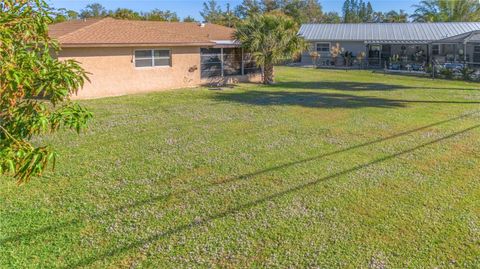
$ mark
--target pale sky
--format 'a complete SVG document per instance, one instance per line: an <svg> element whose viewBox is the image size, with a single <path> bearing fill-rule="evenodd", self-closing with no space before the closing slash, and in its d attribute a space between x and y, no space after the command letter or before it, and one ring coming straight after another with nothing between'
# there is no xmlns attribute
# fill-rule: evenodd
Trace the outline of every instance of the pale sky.
<svg viewBox="0 0 480 269"><path fill-rule="evenodd" d="M176 12L181 19L189 15L194 17L199 20L201 19L199 12L202 8L203 0L47 0L54 8L64 8L79 11L89 4L97 2L109 9L116 9L120 7L132 9L136 11L147 11L156 8L163 10L170 10ZM397 10L402 9L406 11L410 14L413 10L412 5L417 4L419 0L371 0L372 5L375 10L382 11ZM336 11L341 13L341 8L343 4L343 0L320 0L324 11ZM216 0L223 8L228 2L233 7L241 3L243 0Z"/></svg>

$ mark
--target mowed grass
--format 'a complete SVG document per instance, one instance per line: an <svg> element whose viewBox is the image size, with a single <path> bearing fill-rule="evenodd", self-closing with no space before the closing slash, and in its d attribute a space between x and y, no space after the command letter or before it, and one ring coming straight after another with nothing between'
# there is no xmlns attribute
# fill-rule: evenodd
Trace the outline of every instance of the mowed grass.
<svg viewBox="0 0 480 269"><path fill-rule="evenodd" d="M424 267L480 267L480 84L377 74L366 71L333 71L280 67L277 71L278 84L271 86L246 84L227 90L190 89L85 101L81 102L94 112L95 118L88 131L79 136L68 131L36 139L38 143L48 143L58 149L60 155L56 170L19 187L9 178L0 179L0 267L63 268L92 267L192 268L287 267L369 267L373 268Z"/></svg>

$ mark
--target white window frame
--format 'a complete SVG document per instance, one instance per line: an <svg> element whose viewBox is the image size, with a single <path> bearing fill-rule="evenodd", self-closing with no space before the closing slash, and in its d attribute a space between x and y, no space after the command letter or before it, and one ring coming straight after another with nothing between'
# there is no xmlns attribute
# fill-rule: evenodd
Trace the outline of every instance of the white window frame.
<svg viewBox="0 0 480 269"><path fill-rule="evenodd" d="M331 46L331 42L315 42L315 51L318 53L326 54L330 54ZM326 45L324 44L328 44L328 51L318 51L318 46L319 44Z"/></svg>
<svg viewBox="0 0 480 269"><path fill-rule="evenodd" d="M172 67L172 50L169 48L143 48L141 49L135 49L133 52L133 62L134 68L139 69L160 68L168 68ZM137 67L136 64L136 52L138 51L151 51L152 54L151 59L151 66ZM168 65L164 65L156 66L155 63L155 59L167 59L167 57L155 57L155 51L166 51L170 52L168 57L169 63ZM141 60L145 60L149 58L147 58L138 58Z"/></svg>

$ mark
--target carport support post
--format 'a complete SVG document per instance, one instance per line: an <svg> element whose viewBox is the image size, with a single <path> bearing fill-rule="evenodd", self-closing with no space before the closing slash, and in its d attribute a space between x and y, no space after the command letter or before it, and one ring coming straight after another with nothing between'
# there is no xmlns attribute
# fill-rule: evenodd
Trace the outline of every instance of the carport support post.
<svg viewBox="0 0 480 269"><path fill-rule="evenodd" d="M456 42L454 45L454 62L457 63L458 48Z"/></svg>
<svg viewBox="0 0 480 269"><path fill-rule="evenodd" d="M433 56L433 43L429 44L427 44L428 55L427 55L429 59L430 64L432 68L432 79L435 79L435 66Z"/></svg>

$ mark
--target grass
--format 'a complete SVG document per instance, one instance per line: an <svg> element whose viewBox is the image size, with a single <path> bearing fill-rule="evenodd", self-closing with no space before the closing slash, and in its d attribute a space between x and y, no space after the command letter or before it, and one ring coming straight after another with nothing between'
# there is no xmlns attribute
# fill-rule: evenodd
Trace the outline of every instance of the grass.
<svg viewBox="0 0 480 269"><path fill-rule="evenodd" d="M35 140L56 146L60 155L56 170L19 188L8 178L0 179L0 267L64 268L89 267L99 268L112 267L228 267L369 267L373 268L422 267L480 267L480 84L376 74L365 71L332 71L281 67L277 69L278 84L273 86L245 85L222 91L192 89L83 101L96 115L89 131L79 136L67 131Z"/></svg>

